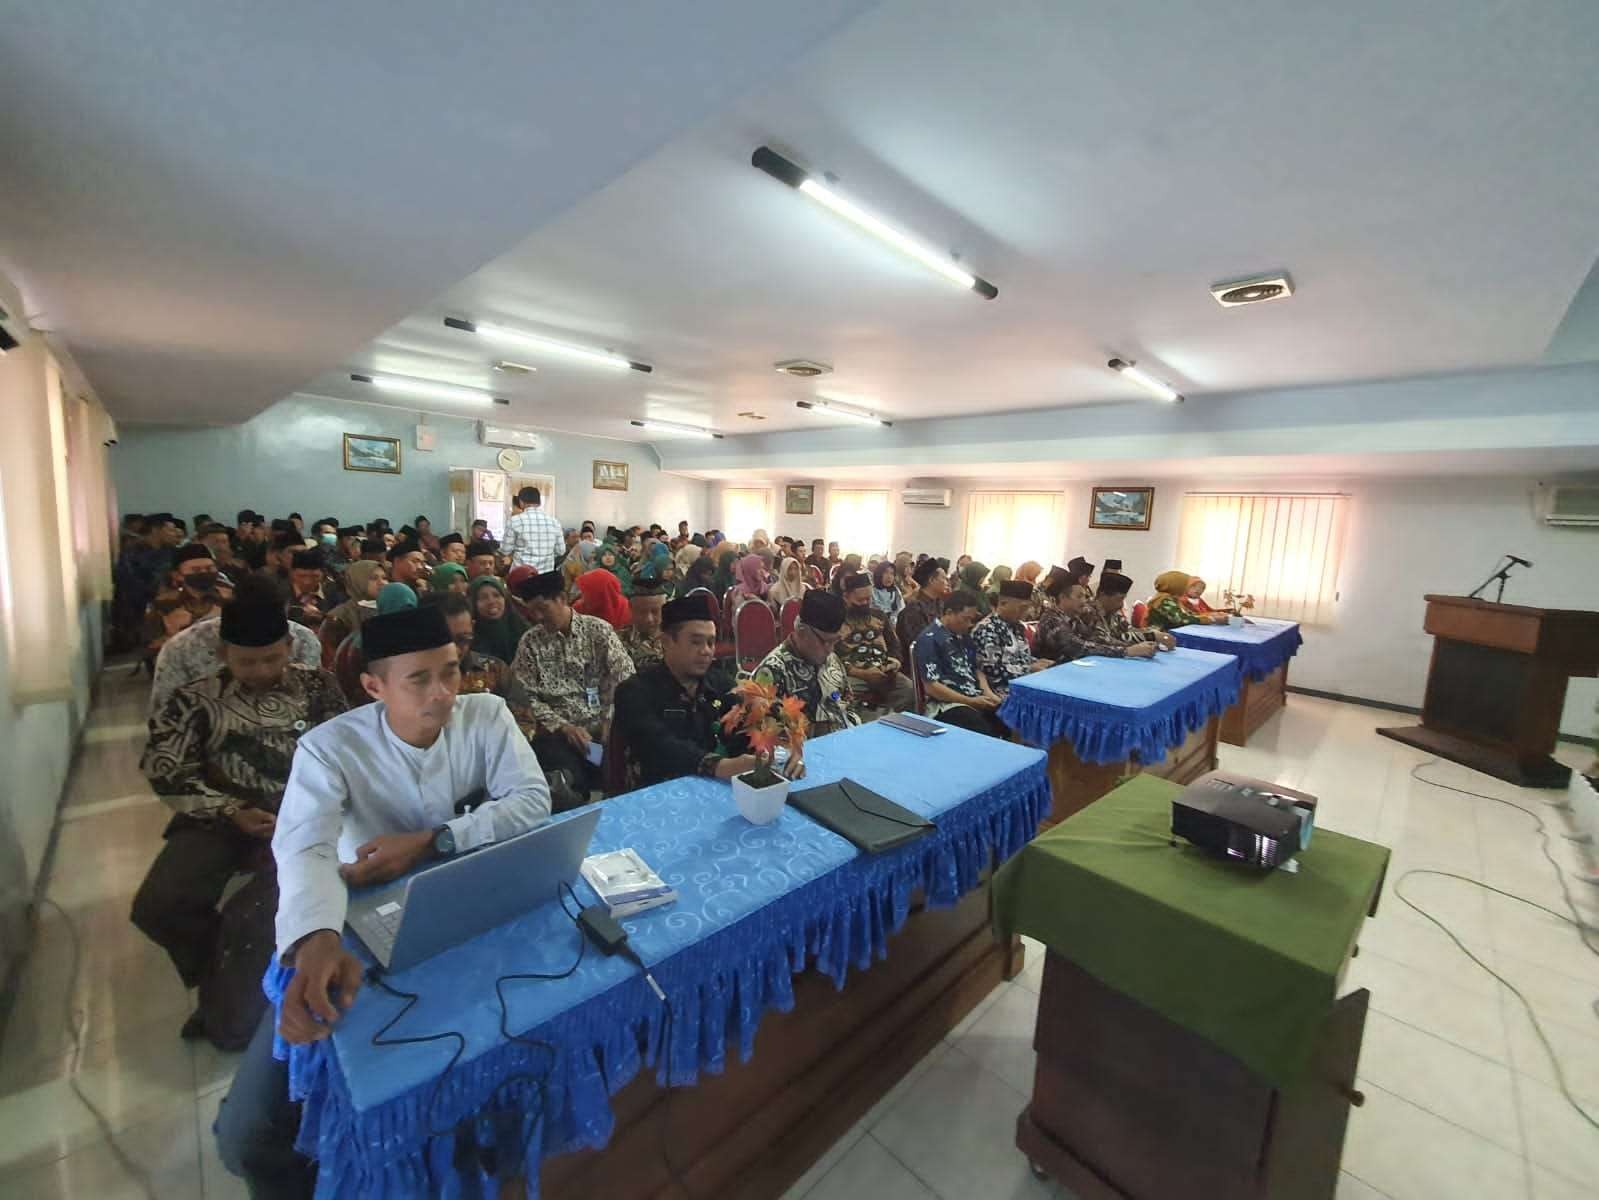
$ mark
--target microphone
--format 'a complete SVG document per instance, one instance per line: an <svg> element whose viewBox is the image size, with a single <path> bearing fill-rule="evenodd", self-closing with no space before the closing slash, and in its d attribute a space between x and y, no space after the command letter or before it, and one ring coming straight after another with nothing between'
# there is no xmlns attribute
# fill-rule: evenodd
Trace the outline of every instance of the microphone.
<svg viewBox="0 0 1599 1200"><path fill-rule="evenodd" d="M1533 566L1532 562L1523 558L1510 554L1505 555L1512 563L1528 568Z"/></svg>

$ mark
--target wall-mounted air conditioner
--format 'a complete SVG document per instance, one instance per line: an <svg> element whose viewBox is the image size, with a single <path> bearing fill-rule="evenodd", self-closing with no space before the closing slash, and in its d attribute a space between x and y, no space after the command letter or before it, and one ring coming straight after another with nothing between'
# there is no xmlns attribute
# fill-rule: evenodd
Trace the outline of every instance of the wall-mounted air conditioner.
<svg viewBox="0 0 1599 1200"><path fill-rule="evenodd" d="M1551 526L1599 528L1599 486L1585 485L1555 485L1540 487L1539 492L1539 513L1544 523Z"/></svg>
<svg viewBox="0 0 1599 1200"><path fill-rule="evenodd" d="M918 507L949 508L952 501L952 493L950 488L917 487L905 489L902 494L903 505Z"/></svg>
<svg viewBox="0 0 1599 1200"><path fill-rule="evenodd" d="M527 430L493 425L487 422L478 422L478 439L482 445L530 450L538 449L538 437L534 432Z"/></svg>

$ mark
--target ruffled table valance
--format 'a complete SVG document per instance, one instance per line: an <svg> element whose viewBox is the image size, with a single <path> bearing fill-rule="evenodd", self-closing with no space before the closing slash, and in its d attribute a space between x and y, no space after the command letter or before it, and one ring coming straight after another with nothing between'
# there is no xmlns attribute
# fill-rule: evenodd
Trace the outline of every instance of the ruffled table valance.
<svg viewBox="0 0 1599 1200"><path fill-rule="evenodd" d="M1239 660L1245 677L1253 683L1263 680L1296 655L1303 642L1299 623L1263 618L1249 618L1246 625L1191 625L1172 630L1173 635L1180 645L1199 650L1232 655Z"/></svg>

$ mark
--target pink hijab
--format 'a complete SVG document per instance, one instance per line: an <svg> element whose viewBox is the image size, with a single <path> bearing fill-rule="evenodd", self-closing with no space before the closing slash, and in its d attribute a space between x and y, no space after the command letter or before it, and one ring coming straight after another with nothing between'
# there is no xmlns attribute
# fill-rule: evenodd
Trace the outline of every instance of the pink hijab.
<svg viewBox="0 0 1599 1200"><path fill-rule="evenodd" d="M738 578L738 590L740 594L765 598L768 589L765 562L758 554L750 554L739 560L736 567Z"/></svg>

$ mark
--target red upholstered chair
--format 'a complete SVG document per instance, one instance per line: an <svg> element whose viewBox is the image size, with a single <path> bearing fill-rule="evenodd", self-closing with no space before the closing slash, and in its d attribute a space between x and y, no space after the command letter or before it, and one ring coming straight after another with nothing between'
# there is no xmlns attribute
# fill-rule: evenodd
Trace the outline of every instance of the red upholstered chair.
<svg viewBox="0 0 1599 1200"><path fill-rule="evenodd" d="M782 605L780 617L781 636L786 639L792 632L797 621L800 608L800 599L790 599Z"/></svg>
<svg viewBox="0 0 1599 1200"><path fill-rule="evenodd" d="M823 587L826 581L821 570L813 565L807 567L807 573L808 581L812 587Z"/></svg>
<svg viewBox="0 0 1599 1200"><path fill-rule="evenodd" d="M734 656L735 651L733 643L728 633L723 615L724 606L711 591L704 589L697 589L688 596L700 598L705 604L707 618L717 624L717 642L714 649L714 657L719 661L730 659Z"/></svg>
<svg viewBox="0 0 1599 1200"><path fill-rule="evenodd" d="M914 689L914 705L915 713L919 715L926 714L926 697L925 682L917 660L916 650L914 642L907 647L907 658Z"/></svg>
<svg viewBox="0 0 1599 1200"><path fill-rule="evenodd" d="M752 672L778 643L776 620L770 606L762 600L751 598L742 602L734 612L734 637L738 669L742 672Z"/></svg>
<svg viewBox="0 0 1599 1200"><path fill-rule="evenodd" d="M1035 650L1037 634L1038 622L1033 621L1031 622L1023 622L1023 630L1030 651Z"/></svg>
<svg viewBox="0 0 1599 1200"><path fill-rule="evenodd" d="M1133 605L1130 621L1133 627L1141 629L1147 627L1148 611L1148 605L1144 602L1138 602Z"/></svg>
<svg viewBox="0 0 1599 1200"><path fill-rule="evenodd" d="M719 637L723 639L731 639L733 635L733 612L734 600L731 588L722 597L719 616L717 616Z"/></svg>

